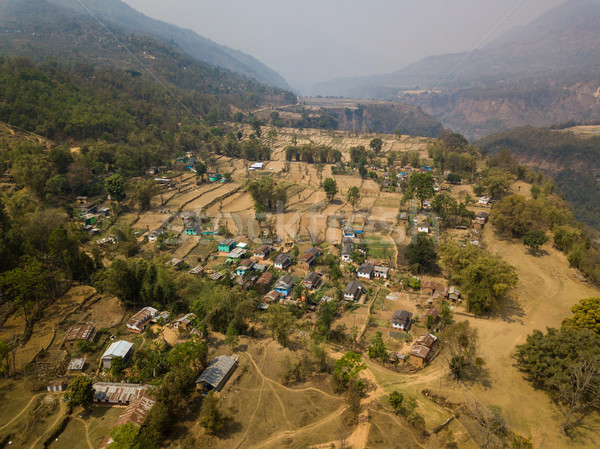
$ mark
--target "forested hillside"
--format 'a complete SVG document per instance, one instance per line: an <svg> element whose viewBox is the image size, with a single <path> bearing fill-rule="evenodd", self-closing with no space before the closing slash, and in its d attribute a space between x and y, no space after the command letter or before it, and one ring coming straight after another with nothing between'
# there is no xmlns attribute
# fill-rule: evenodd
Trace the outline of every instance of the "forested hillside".
<svg viewBox="0 0 600 449"><path fill-rule="evenodd" d="M492 135L479 141L478 145L486 149L493 155L505 150L511 151L522 162L530 166L537 167L553 176L559 191L571 205L577 218L582 221L597 228L600 224L600 205L598 201L599 186L597 181L600 170L600 137L579 137L568 131L524 127Z"/></svg>
<svg viewBox="0 0 600 449"><path fill-rule="evenodd" d="M63 64L76 65L80 71L90 71L82 64L87 63L95 66L112 67L130 71L132 76L139 76L192 92L194 96L201 94L219 95L219 103L232 105L244 109L270 104L284 104L295 103L296 97L291 92L267 86L245 76L212 66L179 52L174 48L145 36L126 33L121 27L109 25L107 29L100 23L89 16L80 15L72 11L41 0L28 0L20 2L0 2L0 55L11 57L27 57L37 61L54 59Z"/></svg>
<svg viewBox="0 0 600 449"><path fill-rule="evenodd" d="M1 0L0 5L0 22L7 23L9 32L21 30L26 35L29 30L35 32L35 48L43 47L43 43L40 39L45 33L43 25L54 22L55 26L50 35L52 38L65 33L77 38L81 30L78 26L70 27L71 22L75 19L80 22L89 22L101 26L105 24L112 30L118 29L128 36L134 35L139 38L152 38L199 61L244 75L272 86L289 89L285 80L278 74L251 56L218 44L200 36L192 31L152 19L135 10L125 3L118 0L83 1L59 0ZM105 31L96 37L103 41L108 36ZM30 32L28 37L34 37ZM16 22L16 27L11 29Z"/></svg>

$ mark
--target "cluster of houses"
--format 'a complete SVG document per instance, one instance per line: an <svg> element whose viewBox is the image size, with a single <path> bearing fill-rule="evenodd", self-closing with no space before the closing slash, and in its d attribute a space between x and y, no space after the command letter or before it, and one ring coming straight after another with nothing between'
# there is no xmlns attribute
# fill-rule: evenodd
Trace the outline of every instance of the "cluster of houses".
<svg viewBox="0 0 600 449"><path fill-rule="evenodd" d="M100 231L94 226L103 218L109 216L110 209L107 207L103 207L99 208L94 202L88 202L88 196L78 196L76 200L79 220L86 231L93 233Z"/></svg>

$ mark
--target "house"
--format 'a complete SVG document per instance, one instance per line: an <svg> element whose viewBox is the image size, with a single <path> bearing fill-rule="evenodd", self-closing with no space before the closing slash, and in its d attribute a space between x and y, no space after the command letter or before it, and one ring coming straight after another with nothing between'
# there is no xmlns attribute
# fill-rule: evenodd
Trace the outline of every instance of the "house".
<svg viewBox="0 0 600 449"><path fill-rule="evenodd" d="M90 324L79 323L71 327L67 333L64 341L64 345L67 346L72 347L79 341L93 342L97 333L97 331L94 325Z"/></svg>
<svg viewBox="0 0 600 449"><path fill-rule="evenodd" d="M436 341L437 341L437 337L429 333L423 333L419 338L415 340L410 353L412 362L418 366L422 366L430 359L433 354L433 347Z"/></svg>
<svg viewBox="0 0 600 449"><path fill-rule="evenodd" d="M85 357L83 358L75 358L71 359L68 365L67 370L69 374L77 373L81 373L82 372L86 362L86 358Z"/></svg>
<svg viewBox="0 0 600 449"><path fill-rule="evenodd" d="M220 280L223 276L223 274L219 272L214 272L209 275L209 279L216 281Z"/></svg>
<svg viewBox="0 0 600 449"><path fill-rule="evenodd" d="M113 429L126 424L131 424L138 428L142 426L151 410L156 402L155 399L142 392L139 398L131 400L130 404L126 407L113 425ZM106 449L112 446L113 440L109 433L98 448L99 449Z"/></svg>
<svg viewBox="0 0 600 449"><path fill-rule="evenodd" d="M354 250L354 244L350 242L345 242L342 244L341 257L342 262L352 262L351 255Z"/></svg>
<svg viewBox="0 0 600 449"><path fill-rule="evenodd" d="M432 207L432 205L431 201L427 200L423 202L423 210L428 211L430 211Z"/></svg>
<svg viewBox="0 0 600 449"><path fill-rule="evenodd" d="M145 307L132 316L127 323L127 328L131 331L139 333L143 332L145 329L145 323L151 320L158 313L157 309L150 307Z"/></svg>
<svg viewBox="0 0 600 449"><path fill-rule="evenodd" d="M97 210L97 205L93 203L87 203L79 205L78 204L79 211L80 209L81 214L85 215L88 214L92 214L96 212Z"/></svg>
<svg viewBox="0 0 600 449"><path fill-rule="evenodd" d="M192 235L197 236L202 234L202 228L200 224L196 223L191 223L187 225L186 225L184 229L185 234L188 235Z"/></svg>
<svg viewBox="0 0 600 449"><path fill-rule="evenodd" d="M376 278L383 279L387 279L389 273L389 269L390 268L377 265L373 267L373 276Z"/></svg>
<svg viewBox="0 0 600 449"><path fill-rule="evenodd" d="M411 363L415 365L420 367L424 366L426 362L429 358L431 351L431 349L425 346L421 345L412 345L410 353L411 359Z"/></svg>
<svg viewBox="0 0 600 449"><path fill-rule="evenodd" d="M399 216L399 220L400 224L405 225L407 225L409 222L409 215L406 213L400 213Z"/></svg>
<svg viewBox="0 0 600 449"><path fill-rule="evenodd" d="M427 233L427 235L430 231L430 224L427 222L420 222L417 227L417 231L420 233Z"/></svg>
<svg viewBox="0 0 600 449"><path fill-rule="evenodd" d="M353 227L351 226L344 226L343 231L343 238L347 238L354 239L355 236L355 232Z"/></svg>
<svg viewBox="0 0 600 449"><path fill-rule="evenodd" d="M344 299L350 301L357 301L362 293L363 289L362 285L356 281L349 281L344 290Z"/></svg>
<svg viewBox="0 0 600 449"><path fill-rule="evenodd" d="M68 383L64 380L59 380L51 382L47 386L47 391L50 392L61 392L66 390Z"/></svg>
<svg viewBox="0 0 600 449"><path fill-rule="evenodd" d="M298 259L298 263L303 269L309 270L314 263L317 257L322 254L321 250L313 247L309 249L302 255Z"/></svg>
<svg viewBox="0 0 600 449"><path fill-rule="evenodd" d="M238 355L231 356L221 355L213 359L213 360L196 381L196 387L206 393L210 391L220 391L234 371L238 363Z"/></svg>
<svg viewBox="0 0 600 449"><path fill-rule="evenodd" d="M230 239L225 239L218 244L218 251L220 252L224 252L228 253L232 251L236 246L236 241L233 239L228 238Z"/></svg>
<svg viewBox="0 0 600 449"><path fill-rule="evenodd" d="M86 196L77 196L76 201L78 206L79 205L84 205L87 203L88 197Z"/></svg>
<svg viewBox="0 0 600 449"><path fill-rule="evenodd" d="M255 263L250 259L244 259L237 268L235 273L239 276L243 276L247 273L253 270Z"/></svg>
<svg viewBox="0 0 600 449"><path fill-rule="evenodd" d="M481 218L477 218L472 221L472 225L474 229L479 230L483 229L486 223L485 219Z"/></svg>
<svg viewBox="0 0 600 449"><path fill-rule="evenodd" d="M236 261L242 257L246 254L246 250L242 248L236 248L227 254L227 260L232 261Z"/></svg>
<svg viewBox="0 0 600 449"><path fill-rule="evenodd" d="M428 281L424 281L421 287L421 291L424 293L432 295L435 292L439 289L439 287L435 282L431 280L426 280Z"/></svg>
<svg viewBox="0 0 600 449"><path fill-rule="evenodd" d="M476 219L483 219L485 223L486 222L488 221L490 214L487 212L481 211L483 212L478 212L476 215Z"/></svg>
<svg viewBox="0 0 600 449"><path fill-rule="evenodd" d="M322 281L322 274L318 272L311 272L304 278L303 282L303 286L308 289L313 290L317 289L320 285Z"/></svg>
<svg viewBox="0 0 600 449"><path fill-rule="evenodd" d="M124 359L128 359L132 353L133 343L123 340L119 340L119 341L112 343L107 349L101 358L103 367L109 369L111 368L111 363L113 358L117 357L121 357Z"/></svg>
<svg viewBox="0 0 600 449"><path fill-rule="evenodd" d="M198 265L188 271L189 274L196 275L200 275L204 273L204 268L202 265Z"/></svg>
<svg viewBox="0 0 600 449"><path fill-rule="evenodd" d="M167 266L177 268L181 268L184 266L185 262L183 259L177 258L173 258L165 264Z"/></svg>
<svg viewBox="0 0 600 449"><path fill-rule="evenodd" d="M109 215L110 210L108 207L105 207L98 209L98 215L105 217L108 217Z"/></svg>
<svg viewBox="0 0 600 449"><path fill-rule="evenodd" d="M486 196L483 196L479 198L478 203L480 205L486 206L490 204L491 199L490 198Z"/></svg>
<svg viewBox="0 0 600 449"><path fill-rule="evenodd" d="M271 290L268 294L263 297L263 302L269 303L274 302L278 302L280 298L280 296L279 292L275 290Z"/></svg>
<svg viewBox="0 0 600 449"><path fill-rule="evenodd" d="M453 301L457 301L459 298L460 300L461 295L460 291L455 287L454 286L450 286L448 290L448 299L452 300Z"/></svg>
<svg viewBox="0 0 600 449"><path fill-rule="evenodd" d="M96 403L112 405L128 405L146 394L150 387L149 385L134 384L128 383L98 382L92 385L95 391L93 401Z"/></svg>
<svg viewBox="0 0 600 449"><path fill-rule="evenodd" d="M263 170L264 168L264 163L260 162L256 162L258 163L253 163L249 168L249 170Z"/></svg>
<svg viewBox="0 0 600 449"><path fill-rule="evenodd" d="M254 256L255 257L261 260L263 260L267 258L272 250L271 246L266 245L262 245L256 249L253 254Z"/></svg>
<svg viewBox="0 0 600 449"><path fill-rule="evenodd" d="M193 324L192 324L197 317L194 313L189 313L176 320L173 324L174 327L179 329L180 328L186 330L191 330L189 329L193 327Z"/></svg>
<svg viewBox="0 0 600 449"><path fill-rule="evenodd" d="M368 279L369 281L372 277L373 275L374 266L370 263L366 263L366 262L361 265L357 271L357 274L359 278Z"/></svg>
<svg viewBox="0 0 600 449"><path fill-rule="evenodd" d="M430 317L433 321L433 323L435 323L439 321L439 313L435 307L434 308L430 308L424 315L424 317L427 323L428 317Z"/></svg>
<svg viewBox="0 0 600 449"><path fill-rule="evenodd" d="M290 267L293 259L291 254L289 253L283 253L278 255L274 262L274 265L275 269L281 270L285 270Z"/></svg>
<svg viewBox="0 0 600 449"><path fill-rule="evenodd" d="M265 272L260 276L255 285L257 292L264 294L267 290L271 284L273 279L273 273L269 272Z"/></svg>
<svg viewBox="0 0 600 449"><path fill-rule="evenodd" d="M159 228L149 233L148 237L148 241L151 242L155 242L157 241L159 236L165 233L165 231L161 228Z"/></svg>
<svg viewBox="0 0 600 449"><path fill-rule="evenodd" d="M210 182L217 182L221 180L222 179L222 175L219 173L208 173L208 178Z"/></svg>
<svg viewBox="0 0 600 449"><path fill-rule="evenodd" d="M292 275L283 275L277 282L274 288L282 297L286 297L290 295L292 290L294 286L294 281Z"/></svg>
<svg viewBox="0 0 600 449"><path fill-rule="evenodd" d="M192 211L186 211L180 214L180 218L184 221L185 224L189 224L195 222L197 216L196 212Z"/></svg>
<svg viewBox="0 0 600 449"><path fill-rule="evenodd" d="M412 316L412 313L404 310L399 311L395 311L393 315L392 322L392 326L394 330L398 330L407 332L410 328Z"/></svg>

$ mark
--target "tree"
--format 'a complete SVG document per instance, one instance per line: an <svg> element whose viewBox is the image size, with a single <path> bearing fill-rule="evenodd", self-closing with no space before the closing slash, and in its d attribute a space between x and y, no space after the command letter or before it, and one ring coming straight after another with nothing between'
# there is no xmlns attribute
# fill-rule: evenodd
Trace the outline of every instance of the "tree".
<svg viewBox="0 0 600 449"><path fill-rule="evenodd" d="M493 205L491 212L490 221L500 233L511 234L516 237L525 235L528 231L540 229L542 213L537 203L533 200L528 200L520 195L510 195Z"/></svg>
<svg viewBox="0 0 600 449"><path fill-rule="evenodd" d="M447 327L443 334L443 339L448 351L448 363L452 374L455 380L459 380L463 371L464 367L468 366L474 359L477 351L478 337L477 329L471 327L468 321L463 321Z"/></svg>
<svg viewBox="0 0 600 449"><path fill-rule="evenodd" d="M524 245L530 248L534 252L535 252L548 241L548 237L547 237L545 232L541 230L530 230L524 235L523 240Z"/></svg>
<svg viewBox="0 0 600 449"><path fill-rule="evenodd" d="M248 184L247 189L255 203L261 204L265 211L275 211L279 205L284 206L287 200L287 196L284 187L276 185L275 181L269 177L263 177L258 180L252 181Z"/></svg>
<svg viewBox="0 0 600 449"><path fill-rule="evenodd" d="M386 362L388 357L388 352L384 341L381 332L377 332L372 340L372 345L369 347L368 352L369 357L372 358L378 359L383 362Z"/></svg>
<svg viewBox="0 0 600 449"><path fill-rule="evenodd" d="M489 196L494 199L499 197L506 192L512 183L513 177L510 173L500 170L494 168L485 170L481 184Z"/></svg>
<svg viewBox="0 0 600 449"><path fill-rule="evenodd" d="M137 446L135 444L139 429L135 424L131 423L127 423L120 426L112 430L110 434L112 441L109 447L112 449L132 449Z"/></svg>
<svg viewBox="0 0 600 449"><path fill-rule="evenodd" d="M229 323L226 334L226 343L232 347L232 348L236 346L237 345L239 340L236 328L235 327L235 326L233 321Z"/></svg>
<svg viewBox="0 0 600 449"><path fill-rule="evenodd" d="M373 151L377 154L381 151L383 144L383 140L380 138L373 138L370 142L370 146Z"/></svg>
<svg viewBox="0 0 600 449"><path fill-rule="evenodd" d="M335 362L332 381L337 392L338 391L342 391L348 388L350 381L356 377L360 371L366 369L366 365L362 361L360 355L352 351L348 351L340 359Z"/></svg>
<svg viewBox="0 0 600 449"><path fill-rule="evenodd" d="M581 300L571 308L573 314L572 318L568 318L563 321L563 326L569 328L589 329L598 335L600 335L600 297L589 297Z"/></svg>
<svg viewBox="0 0 600 449"><path fill-rule="evenodd" d="M111 374L117 378L120 378L124 371L126 367L126 362L124 358L120 356L117 356L111 359L111 366L110 370Z"/></svg>
<svg viewBox="0 0 600 449"><path fill-rule="evenodd" d="M151 207L151 203L152 197L156 194L157 188L156 183L152 180L143 180L137 182L134 189L136 198L142 211L149 210Z"/></svg>
<svg viewBox="0 0 600 449"><path fill-rule="evenodd" d="M331 178L326 178L323 182L323 188L330 203L338 192L337 184L335 180Z"/></svg>
<svg viewBox="0 0 600 449"><path fill-rule="evenodd" d="M441 260L451 282L458 284L467 299L467 308L471 313L478 314L491 312L497 305L498 301L508 293L516 284L518 280L514 267L505 262L500 256L491 254L478 246L469 244L463 247L453 243L449 243L442 246L441 251Z"/></svg>
<svg viewBox="0 0 600 449"><path fill-rule="evenodd" d="M279 304L275 304L269 308L267 316L267 325L271 331L273 337L281 346L286 347L289 345L289 333L293 330L295 323L294 317L290 311L286 306Z"/></svg>
<svg viewBox="0 0 600 449"><path fill-rule="evenodd" d="M400 393L397 391L393 391L390 395L388 400L393 409L396 414L399 414L401 410L403 405L403 401L404 397L402 393Z"/></svg>
<svg viewBox="0 0 600 449"><path fill-rule="evenodd" d="M406 194L408 198L416 197L420 202L421 209L422 209L424 201L434 197L435 193L434 186L435 180L431 173L413 173L409 179Z"/></svg>
<svg viewBox="0 0 600 449"><path fill-rule="evenodd" d="M104 183L105 188L111 199L119 201L124 197L125 189L125 184L123 178L120 174L117 173L105 178Z"/></svg>
<svg viewBox="0 0 600 449"><path fill-rule="evenodd" d="M204 181L204 177L207 171L207 166L202 162L200 161L196 163L195 168L196 172L196 176L200 178L202 183Z"/></svg>
<svg viewBox="0 0 600 449"><path fill-rule="evenodd" d="M210 434L217 435L221 435L230 420L231 419L220 411L219 397L213 392L211 392L204 398L200 416L199 424L207 430Z"/></svg>
<svg viewBox="0 0 600 449"><path fill-rule="evenodd" d="M329 332L337 314L339 306L339 303L335 301L328 301L321 304L317 312L317 323L316 323L318 331L321 335L328 336Z"/></svg>
<svg viewBox="0 0 600 449"><path fill-rule="evenodd" d="M427 271L427 273L436 269L437 256L432 238L423 233L419 233L415 243L410 243L406 248L405 255L411 267L413 267L415 272Z"/></svg>
<svg viewBox="0 0 600 449"><path fill-rule="evenodd" d="M347 195L347 201L352 205L353 209L354 211L354 209L359 202L361 197L360 192L358 187L354 186L349 188Z"/></svg>
<svg viewBox="0 0 600 449"><path fill-rule="evenodd" d="M67 403L70 409L73 409L75 406L80 405L85 409L89 409L92 405L95 392L93 385L93 381L89 378L85 376L77 376L68 387L67 394L68 399Z"/></svg>
<svg viewBox="0 0 600 449"><path fill-rule="evenodd" d="M588 328L564 327L560 329L548 328L546 335L537 330L528 336L525 344L517 346L515 353L518 367L529 375L529 379L535 387L546 390L555 401L560 405L563 416L561 428L567 435L580 425L589 413L600 409L600 337Z"/></svg>

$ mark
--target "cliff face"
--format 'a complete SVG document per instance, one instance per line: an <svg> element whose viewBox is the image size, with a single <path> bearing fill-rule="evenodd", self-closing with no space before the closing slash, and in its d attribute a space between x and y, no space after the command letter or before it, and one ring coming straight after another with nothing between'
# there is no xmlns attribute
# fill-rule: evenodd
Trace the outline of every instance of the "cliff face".
<svg viewBox="0 0 600 449"><path fill-rule="evenodd" d="M491 89L473 89L454 92L413 95L401 95L400 100L421 106L424 111L440 119L446 126L459 131L472 138L479 138L492 133L523 125L544 126L571 121L588 121L597 119L600 112L600 75L580 81L557 80L529 85L523 84L516 84L510 87Z"/></svg>

